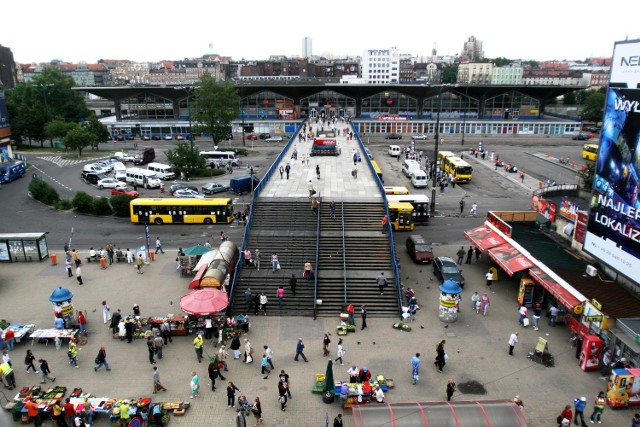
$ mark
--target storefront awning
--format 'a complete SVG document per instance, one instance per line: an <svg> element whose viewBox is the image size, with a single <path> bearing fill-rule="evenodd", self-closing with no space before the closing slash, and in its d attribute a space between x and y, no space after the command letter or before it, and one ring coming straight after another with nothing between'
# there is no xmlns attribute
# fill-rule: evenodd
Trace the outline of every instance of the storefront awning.
<svg viewBox="0 0 640 427"><path fill-rule="evenodd" d="M507 243L500 246L489 249L488 253L491 258L499 264L501 268L511 276L520 271L528 269L535 266L534 262L521 253L510 244Z"/></svg>
<svg viewBox="0 0 640 427"><path fill-rule="evenodd" d="M506 241L498 234L486 225L484 225L463 233L464 235L472 244L483 252L489 249L506 243Z"/></svg>
<svg viewBox="0 0 640 427"><path fill-rule="evenodd" d="M536 267L529 270L529 274L532 279L546 289L558 302L571 311L573 311L573 308L581 304L581 301L579 300L566 289L541 269Z"/></svg>

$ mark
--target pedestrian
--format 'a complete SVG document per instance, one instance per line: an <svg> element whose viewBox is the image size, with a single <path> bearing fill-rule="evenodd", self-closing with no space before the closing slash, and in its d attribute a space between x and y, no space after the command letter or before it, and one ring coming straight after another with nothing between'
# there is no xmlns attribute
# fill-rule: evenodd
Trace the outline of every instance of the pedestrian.
<svg viewBox="0 0 640 427"><path fill-rule="evenodd" d="M276 252L273 252L271 258L272 272L274 273L278 270L280 270L279 258Z"/></svg>
<svg viewBox="0 0 640 427"><path fill-rule="evenodd" d="M301 356L305 362L308 362L308 360L304 354L303 352L305 347L302 338L299 338L298 342L296 346L296 354L294 358L294 361L298 361L299 356Z"/></svg>
<svg viewBox="0 0 640 427"><path fill-rule="evenodd" d="M289 285L293 295L294 297L296 294L296 290L297 280L294 273L289 280Z"/></svg>
<svg viewBox="0 0 640 427"><path fill-rule="evenodd" d="M481 259L482 253L482 252L477 246L474 250L475 257L475 261L477 262Z"/></svg>
<svg viewBox="0 0 640 427"><path fill-rule="evenodd" d="M112 317L110 312L110 308L107 303L106 300L103 300L102 303L103 319L103 323L106 324L110 321Z"/></svg>
<svg viewBox="0 0 640 427"><path fill-rule="evenodd" d="M42 421L40 417L38 406L34 401L29 399L23 406L24 410L26 410L29 424L33 419L35 427L39 427L42 425Z"/></svg>
<svg viewBox="0 0 640 427"><path fill-rule="evenodd" d="M570 425L571 421L573 418L573 414L571 409L571 405L566 405L561 413L558 417L557 419L558 425L558 427Z"/></svg>
<svg viewBox="0 0 640 427"><path fill-rule="evenodd" d="M333 423L333 427L343 427L342 414L338 414L334 419Z"/></svg>
<svg viewBox="0 0 640 427"><path fill-rule="evenodd" d="M459 203L460 209L460 213L462 216L465 207L465 203L464 199L461 199Z"/></svg>
<svg viewBox="0 0 640 427"><path fill-rule="evenodd" d="M486 285L490 290L493 281L494 275L490 268L490 270L485 274L486 284Z"/></svg>
<svg viewBox="0 0 640 427"><path fill-rule="evenodd" d="M254 257L254 264L257 270L259 271L260 269L260 250L256 248L255 250Z"/></svg>
<svg viewBox="0 0 640 427"><path fill-rule="evenodd" d="M204 318L205 324L205 334L204 338L207 339L212 339L213 321L210 315Z"/></svg>
<svg viewBox="0 0 640 427"><path fill-rule="evenodd" d="M66 398L65 403L63 406L64 416L67 425L71 426L74 425L73 419L74 419L76 414L75 405L70 402L70 398Z"/></svg>
<svg viewBox="0 0 640 427"><path fill-rule="evenodd" d="M319 165L316 165L316 175L318 180L320 180L320 169Z"/></svg>
<svg viewBox="0 0 640 427"><path fill-rule="evenodd" d="M190 382L191 394L190 398L194 398L199 396L199 392L200 386L199 378L195 371L192 372L192 377Z"/></svg>
<svg viewBox="0 0 640 427"><path fill-rule="evenodd" d="M263 291L260 295L259 299L260 307L261 310L266 317L267 314L267 309L268 299L265 293Z"/></svg>
<svg viewBox="0 0 640 427"><path fill-rule="evenodd" d="M252 363L253 361L253 357L252 355L254 351L249 340L246 337L244 340L244 363Z"/></svg>
<svg viewBox="0 0 640 427"><path fill-rule="evenodd" d="M412 384L415 385L419 380L420 355L420 353L416 353L414 357L413 356L411 360L412 372Z"/></svg>
<svg viewBox="0 0 640 427"><path fill-rule="evenodd" d="M331 201L329 205L329 211L331 219L335 221L336 208L336 204L335 201Z"/></svg>
<svg viewBox="0 0 640 427"><path fill-rule="evenodd" d="M83 311L82 310L78 310L77 314L76 318L77 317L79 325L79 332L80 334L84 333L86 336L86 318Z"/></svg>
<svg viewBox="0 0 640 427"><path fill-rule="evenodd" d="M77 280L79 285L83 285L82 272L81 267L79 264L76 268L76 273L75 271L76 276L76 280Z"/></svg>
<svg viewBox="0 0 640 427"><path fill-rule="evenodd" d="M380 295L383 295L384 288L387 286L387 281L385 275L384 277L384 272L381 272L381 273L376 279L377 284L379 288Z"/></svg>
<svg viewBox="0 0 640 427"><path fill-rule="evenodd" d="M162 247L161 241L159 237L157 237L155 243L156 247L155 252L155 254L159 254L157 253L160 252L163 254L164 254L164 251Z"/></svg>
<svg viewBox="0 0 640 427"><path fill-rule="evenodd" d="M256 292L252 297L252 302L254 313L254 315L257 315L259 310L260 310L260 298L261 294Z"/></svg>
<svg viewBox="0 0 640 427"><path fill-rule="evenodd" d="M472 205L470 212L470 214L474 217L476 217L477 211L477 206L478 206L476 202L475 201Z"/></svg>
<svg viewBox="0 0 640 427"><path fill-rule="evenodd" d="M284 293L284 287L281 285L280 285L277 290L277 296L279 304L279 308L282 309L283 305Z"/></svg>
<svg viewBox="0 0 640 427"><path fill-rule="evenodd" d="M331 342L331 341L327 333L325 333L323 339L323 356L326 357L330 354L329 345Z"/></svg>
<svg viewBox="0 0 640 427"><path fill-rule="evenodd" d="M579 417L581 422L580 427L588 427L584 420L584 411L586 408L586 397L583 396L574 400L574 408L575 412L574 419L574 424L578 426L578 419Z"/></svg>
<svg viewBox="0 0 640 427"><path fill-rule="evenodd" d="M137 274L144 274L143 270L142 272L142 267L144 263L143 257L142 253L138 253L137 257L136 258L135 263L137 271Z"/></svg>
<svg viewBox="0 0 640 427"><path fill-rule="evenodd" d="M245 301L247 307L247 311L249 311L251 310L252 302L252 293L250 288L247 288L245 291L244 295Z"/></svg>
<svg viewBox="0 0 640 427"><path fill-rule="evenodd" d="M473 254L473 247L471 246L469 246L469 248L467 252L466 263L467 264L471 264L471 262Z"/></svg>
<svg viewBox="0 0 640 427"><path fill-rule="evenodd" d="M268 367L268 358L266 354L267 353L263 353L261 361L261 373L263 376L266 372L267 375L263 378L267 380L269 373L270 375L271 371Z"/></svg>
<svg viewBox="0 0 640 427"><path fill-rule="evenodd" d="M383 215L382 220L381 218L382 229L382 233L385 234L387 233L388 223L388 219L387 215Z"/></svg>
<svg viewBox="0 0 640 427"><path fill-rule="evenodd" d="M275 369L272 360L274 354L273 350L267 345L263 345L264 353L265 354L267 358L267 362L271 369Z"/></svg>
<svg viewBox="0 0 640 427"><path fill-rule="evenodd" d="M67 259L66 261L65 259L65 268L69 278L72 277L73 277L71 260Z"/></svg>
<svg viewBox="0 0 640 427"><path fill-rule="evenodd" d="M640 427L640 413L635 413L635 414L632 420L632 427Z"/></svg>
<svg viewBox="0 0 640 427"><path fill-rule="evenodd" d="M558 313L560 311L557 306L556 304L553 304L549 310L550 315L548 323L550 326L555 327Z"/></svg>
<svg viewBox="0 0 640 427"><path fill-rule="evenodd" d="M227 395L228 407L235 407L235 398L236 392L240 392L240 390L235 386L233 382L229 381L226 389L227 391Z"/></svg>
<svg viewBox="0 0 640 427"><path fill-rule="evenodd" d="M114 248L113 244L110 243L106 245L106 249L107 255L109 262L110 265L113 264L114 254Z"/></svg>
<svg viewBox="0 0 640 427"><path fill-rule="evenodd" d="M256 396L252 407L251 410L256 420L254 427L256 427L262 423L263 422L261 405L260 400L258 396Z"/></svg>
<svg viewBox="0 0 640 427"><path fill-rule="evenodd" d="M55 425L59 427L68 427L64 418L63 409L62 405L61 405L59 400L55 400L53 405L52 408L52 415L51 417L54 422L55 420Z"/></svg>
<svg viewBox="0 0 640 427"><path fill-rule="evenodd" d="M519 307L518 311L519 315L519 324L524 327L528 326L528 316L527 318L528 311L525 305L524 304ZM524 320L527 319L526 321Z"/></svg>
<svg viewBox="0 0 640 427"><path fill-rule="evenodd" d="M134 262L134 258L133 253L128 247L126 250L126 253L127 263L130 264Z"/></svg>
<svg viewBox="0 0 640 427"><path fill-rule="evenodd" d="M534 330L538 331L539 329L539 321L541 317L541 308L539 304L536 304L534 308L534 312L532 317L533 319L533 326Z"/></svg>
<svg viewBox="0 0 640 427"><path fill-rule="evenodd" d="M340 361L340 365L344 365L343 361L343 357L346 350L344 349L342 345L343 341L342 338L340 338L337 347L337 356L338 356L335 360L336 365L339 359Z"/></svg>
<svg viewBox="0 0 640 427"><path fill-rule="evenodd" d="M314 189L312 182L312 180L309 180L307 184L307 188L309 193L309 198L311 198L316 192Z"/></svg>
<svg viewBox="0 0 640 427"><path fill-rule="evenodd" d="M152 394L156 394L159 391L167 391L167 390L162 384L160 380L160 374L156 365L153 368L153 376L152 374L153 382L153 390Z"/></svg>
<svg viewBox="0 0 640 427"><path fill-rule="evenodd" d="M94 367L94 371L97 372L97 370L104 366L107 371L111 371L111 370L107 361L106 356L106 350L104 346L101 346L95 360L96 366Z"/></svg>
<svg viewBox="0 0 640 427"><path fill-rule="evenodd" d="M520 174L521 182L524 183L525 175L523 171L520 171Z"/></svg>
<svg viewBox="0 0 640 427"><path fill-rule="evenodd" d="M34 373L39 373L39 372L35 367L34 365L35 357L30 349L27 349L24 362L27 367L25 372L29 373L29 368L33 369Z"/></svg>
<svg viewBox="0 0 640 427"><path fill-rule="evenodd" d="M220 371L219 364L218 360L213 360L209 363L208 370L208 374L210 381L211 385L211 389L212 391L216 391L216 380L219 376L224 380L224 378L220 375Z"/></svg>
<svg viewBox="0 0 640 427"><path fill-rule="evenodd" d="M284 167L281 165L280 164L279 171L281 179L282 181L284 172Z"/></svg>
<svg viewBox="0 0 640 427"><path fill-rule="evenodd" d="M281 411L285 411L286 406L287 402L287 397L286 388L283 383L283 381L279 380L278 383L278 387L279 401L281 405Z"/></svg>
<svg viewBox="0 0 640 427"><path fill-rule="evenodd" d="M200 332L199 331L193 341L194 350L196 354L198 362L199 363L203 362L202 361L203 355L203 342L202 333Z"/></svg>
<svg viewBox="0 0 640 427"><path fill-rule="evenodd" d="M515 332L511 334L509 340L508 339L509 349L509 355L512 355L513 357L513 352L514 348L518 341L519 332Z"/></svg>
<svg viewBox="0 0 640 427"><path fill-rule="evenodd" d="M477 291L475 291L471 298L472 304L472 309L477 310L477 304L477 303L480 298L480 297ZM477 312L479 311L475 311Z"/></svg>
<svg viewBox="0 0 640 427"><path fill-rule="evenodd" d="M451 398L456 390L456 383L452 380L454 379L448 379L447 385L446 388L447 401L451 401Z"/></svg>
<svg viewBox="0 0 640 427"><path fill-rule="evenodd" d="M366 322L367 314L366 306L362 304L361 309L361 315L362 323L361 330L365 329L367 326Z"/></svg>
<svg viewBox="0 0 640 427"><path fill-rule="evenodd" d="M158 360L163 358L163 339L161 335L157 334L153 339L155 349Z"/></svg>
<svg viewBox="0 0 640 427"><path fill-rule="evenodd" d="M286 393L289 399L293 398L292 397L290 389L290 378L288 374L286 373L284 369L282 369L278 377L279 381L282 382L282 383L286 390Z"/></svg>
<svg viewBox="0 0 640 427"><path fill-rule="evenodd" d="M456 252L457 258L457 264L462 265L466 251L462 245L461 248Z"/></svg>
<svg viewBox="0 0 640 427"><path fill-rule="evenodd" d="M374 392L374 397L376 401L376 402L381 404L384 403L384 393L380 386L376 386Z"/></svg>
<svg viewBox="0 0 640 427"><path fill-rule="evenodd" d="M596 420L601 425L601 418L605 407L606 401L605 396L603 391L601 391L596 398L594 404L594 410L590 418L591 423L594 423Z"/></svg>
<svg viewBox="0 0 640 427"><path fill-rule="evenodd" d="M166 319L163 319L163 322L161 326L161 335L163 339L163 345L167 345L169 343L167 342L172 342L171 331L170 325L169 324Z"/></svg>
<svg viewBox="0 0 640 427"><path fill-rule="evenodd" d="M148 352L148 357L150 364L156 364L155 357L155 345L153 340L151 336L149 336L146 341Z"/></svg>
<svg viewBox="0 0 640 427"><path fill-rule="evenodd" d="M312 214L316 216L317 216L318 212L319 203L317 197L313 197L312 202L312 206L311 204L312 210Z"/></svg>
<svg viewBox="0 0 640 427"><path fill-rule="evenodd" d="M57 377L53 377L53 378L49 376L51 372L48 363L45 359L39 359L38 361L40 364L40 372L42 376L42 381L39 383L43 384L47 382L45 381L48 379L53 382L55 382Z"/></svg>
<svg viewBox="0 0 640 427"><path fill-rule="evenodd" d="M355 325L355 308L353 304L349 303L348 305L347 303L346 311L348 315L348 323L351 325Z"/></svg>
<svg viewBox="0 0 640 427"><path fill-rule="evenodd" d="M352 173L355 179L357 179L358 171L358 166L359 165L355 164L352 170Z"/></svg>
<svg viewBox="0 0 640 427"><path fill-rule="evenodd" d="M287 181L289 179L290 169L291 171L291 167L288 162L285 168L286 176Z"/></svg>
<svg viewBox="0 0 640 427"><path fill-rule="evenodd" d="M446 353L444 349L444 345L446 342L446 340L443 340L437 345L436 350L437 353L434 364L438 369L439 373L443 373L443 369L446 364L446 360L447 358Z"/></svg>

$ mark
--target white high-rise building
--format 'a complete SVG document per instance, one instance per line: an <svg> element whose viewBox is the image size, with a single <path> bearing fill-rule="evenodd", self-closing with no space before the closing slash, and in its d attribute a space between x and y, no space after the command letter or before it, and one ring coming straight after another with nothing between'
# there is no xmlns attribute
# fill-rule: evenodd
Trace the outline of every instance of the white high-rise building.
<svg viewBox="0 0 640 427"><path fill-rule="evenodd" d="M302 47L302 57L304 58L308 58L312 57L312 39L309 37L305 37L303 38Z"/></svg>
<svg viewBox="0 0 640 427"><path fill-rule="evenodd" d="M399 50L394 47L390 49L371 49L364 51L361 61L362 78L366 84L386 84L399 82L399 63L400 57Z"/></svg>

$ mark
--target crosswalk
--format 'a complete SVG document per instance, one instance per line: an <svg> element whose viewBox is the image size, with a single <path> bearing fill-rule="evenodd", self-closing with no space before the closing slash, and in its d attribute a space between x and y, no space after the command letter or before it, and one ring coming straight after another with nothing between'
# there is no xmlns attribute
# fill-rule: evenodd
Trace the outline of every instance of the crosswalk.
<svg viewBox="0 0 640 427"><path fill-rule="evenodd" d="M107 158L105 157L99 157L79 159L67 159L61 156L40 156L36 158L43 160L51 162L62 168L62 167L71 166L78 164L95 161Z"/></svg>

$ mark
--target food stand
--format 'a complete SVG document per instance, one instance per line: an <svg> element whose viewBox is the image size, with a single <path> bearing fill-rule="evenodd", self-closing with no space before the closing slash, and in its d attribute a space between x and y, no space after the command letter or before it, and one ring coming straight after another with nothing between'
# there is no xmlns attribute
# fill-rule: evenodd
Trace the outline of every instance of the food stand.
<svg viewBox="0 0 640 427"><path fill-rule="evenodd" d="M640 368L633 368L629 369L613 369L610 378L607 390L607 402L610 407L614 408L634 406L640 405Z"/></svg>
<svg viewBox="0 0 640 427"><path fill-rule="evenodd" d="M33 324L22 325L14 324L10 324L4 329L0 331L0 335L3 341L5 336L6 331L10 329L14 332L14 339L16 343L21 341L30 333L34 331L35 325Z"/></svg>
<svg viewBox="0 0 640 427"><path fill-rule="evenodd" d="M52 328L50 329L39 329L34 331L29 335L29 339L34 340L43 340L47 345L51 340L55 340L56 338L69 340L76 337L77 330L71 329L64 329L60 330L58 329Z"/></svg>
<svg viewBox="0 0 640 427"><path fill-rule="evenodd" d="M188 316L169 314L165 317L151 317L147 318L145 324L150 326L151 328L151 324L162 325L165 321L169 323L170 328L170 332L172 336L184 336L189 334L188 325L189 320Z"/></svg>

